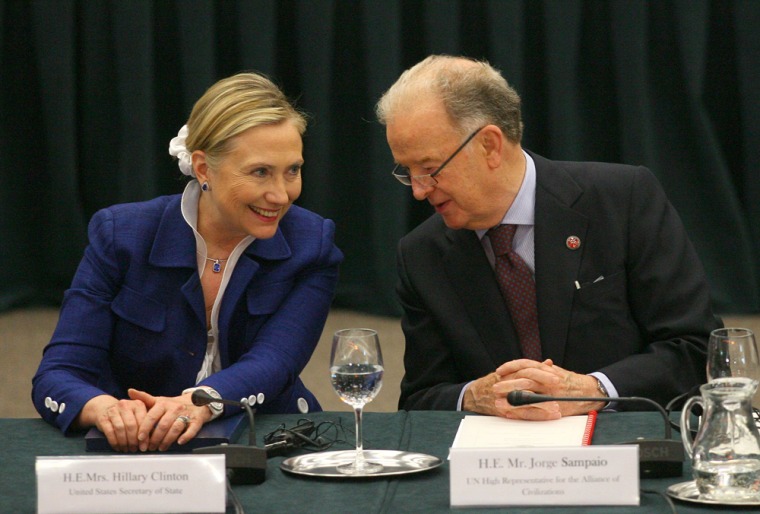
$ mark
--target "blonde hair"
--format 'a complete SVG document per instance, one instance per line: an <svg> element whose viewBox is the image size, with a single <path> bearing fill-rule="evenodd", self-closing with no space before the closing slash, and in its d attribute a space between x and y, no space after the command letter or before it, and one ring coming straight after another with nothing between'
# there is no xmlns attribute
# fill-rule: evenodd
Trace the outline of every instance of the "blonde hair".
<svg viewBox="0 0 760 514"><path fill-rule="evenodd" d="M196 150L202 150L212 166L230 150L230 140L241 133L250 128L262 125L277 124L286 120L293 123L302 136L305 132L307 123L306 115L295 108L277 86L265 76L259 73L248 72L237 74L219 81L212 85L195 104L187 123L188 133L186 140L187 151L191 153Z"/></svg>
<svg viewBox="0 0 760 514"><path fill-rule="evenodd" d="M404 72L399 78L382 96L376 106L375 112L380 123L384 125L397 113L402 112L425 98L436 97L441 100L454 126L464 134L488 124L493 124L499 127L511 142L520 143L522 136L521 101L517 92L510 86L497 69L484 61L446 55L432 55Z"/></svg>

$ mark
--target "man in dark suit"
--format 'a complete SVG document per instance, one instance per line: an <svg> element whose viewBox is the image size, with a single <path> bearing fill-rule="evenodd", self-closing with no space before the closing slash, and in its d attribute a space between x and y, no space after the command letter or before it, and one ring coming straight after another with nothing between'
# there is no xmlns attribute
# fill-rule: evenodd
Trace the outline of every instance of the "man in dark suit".
<svg viewBox="0 0 760 514"><path fill-rule="evenodd" d="M402 74L377 104L378 119L386 126L387 139L397 165L393 174L403 183L411 186L415 199L428 201L437 212L400 241L398 249L398 292L404 311L402 326L406 337L405 370L399 406L405 409L458 409L521 419L551 419L616 405L614 397L637 395L663 403L705 381L706 344L710 331L721 325L712 312L706 276L678 216L652 174L646 168L600 163L555 162L521 148L522 125L519 96L489 64L462 58L433 55ZM548 402L519 408L508 404L506 394L517 389L552 395L600 398L598 402ZM504 249L495 226L511 226L514 236Z"/></svg>

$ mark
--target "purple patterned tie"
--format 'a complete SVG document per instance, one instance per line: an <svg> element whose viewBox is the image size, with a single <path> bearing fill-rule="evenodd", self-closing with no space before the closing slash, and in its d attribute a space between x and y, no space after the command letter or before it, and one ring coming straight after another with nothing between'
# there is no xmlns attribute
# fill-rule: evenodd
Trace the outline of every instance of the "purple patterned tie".
<svg viewBox="0 0 760 514"><path fill-rule="evenodd" d="M537 315L535 282L530 269L525 262L512 248L512 242L517 226L513 225L500 225L489 230L488 234L496 257L496 265L495 269L501 292L505 299L516 330L524 358L541 361L541 348Z"/></svg>

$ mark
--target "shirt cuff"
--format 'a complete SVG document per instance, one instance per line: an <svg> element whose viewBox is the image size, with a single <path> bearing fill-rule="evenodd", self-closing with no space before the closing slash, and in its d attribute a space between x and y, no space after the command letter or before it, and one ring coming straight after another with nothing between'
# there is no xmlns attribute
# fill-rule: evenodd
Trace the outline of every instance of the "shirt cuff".
<svg viewBox="0 0 760 514"><path fill-rule="evenodd" d="M610 399L603 409L604 410L616 410L617 402L612 401L612 399L617 398L619 395L616 389L612 383L606 375L600 372L593 372L589 374L589 375L594 377L600 381L603 385L607 392L609 400Z"/></svg>
<svg viewBox="0 0 760 514"><path fill-rule="evenodd" d="M457 406L456 410L458 411L462 411L462 407L463 399L465 393L473 381L470 381L463 387L461 391L457 402Z"/></svg>

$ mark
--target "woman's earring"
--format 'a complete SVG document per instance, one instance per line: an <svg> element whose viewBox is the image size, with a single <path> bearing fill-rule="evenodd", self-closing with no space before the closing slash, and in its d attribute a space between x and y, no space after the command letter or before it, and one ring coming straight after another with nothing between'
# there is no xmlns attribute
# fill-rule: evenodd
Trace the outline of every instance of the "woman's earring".
<svg viewBox="0 0 760 514"><path fill-rule="evenodd" d="M201 186L202 191L206 192L209 191L210 187L209 188L208 182L204 182Z"/></svg>

